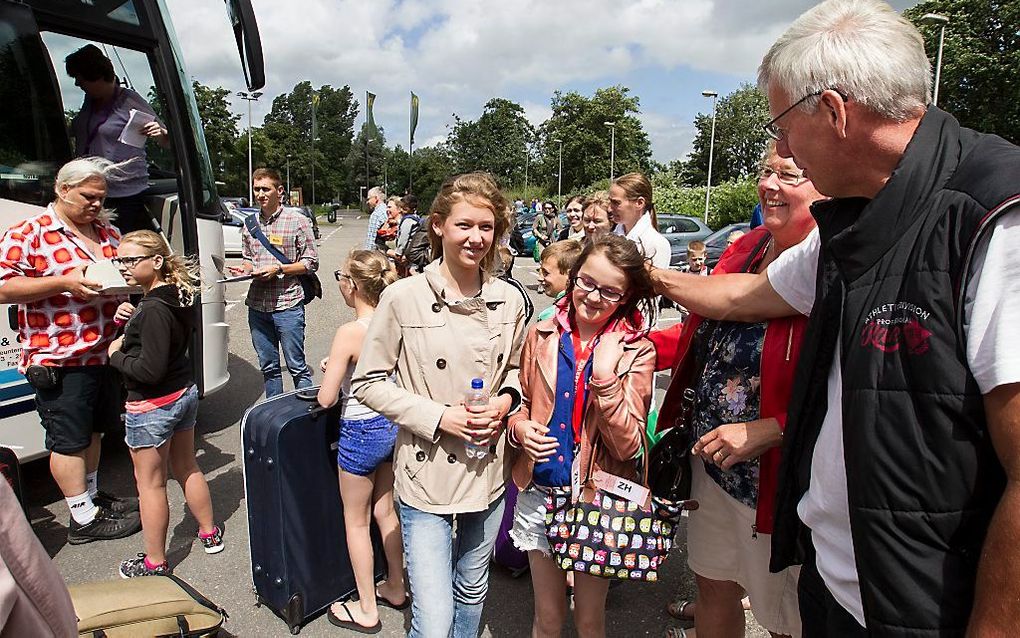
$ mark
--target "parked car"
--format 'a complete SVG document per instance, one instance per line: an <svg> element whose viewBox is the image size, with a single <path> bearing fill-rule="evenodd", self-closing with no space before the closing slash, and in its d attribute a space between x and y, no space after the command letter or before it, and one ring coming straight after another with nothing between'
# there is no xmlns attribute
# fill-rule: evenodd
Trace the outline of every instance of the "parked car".
<svg viewBox="0 0 1020 638"><path fill-rule="evenodd" d="M697 218L683 215L669 214L657 214L659 232L669 241L671 248L670 266L677 266L686 262L686 250L689 243L696 240L703 240L712 234L712 230L701 220Z"/></svg>
<svg viewBox="0 0 1020 638"><path fill-rule="evenodd" d="M525 246L525 254L532 255L537 240L534 236L532 228L535 219L539 213L530 209L526 209L523 213L517 214L516 219L516 225L524 240ZM566 227L568 223L565 213L560 212L559 217L561 228Z"/></svg>
<svg viewBox="0 0 1020 638"><path fill-rule="evenodd" d="M240 256L242 252L241 233L245 217L249 215L258 213L258 209L252 208L234 208L228 212L222 220L221 226L223 231L224 254L227 256Z"/></svg>
<svg viewBox="0 0 1020 638"><path fill-rule="evenodd" d="M703 240L706 245L706 264L710 268L714 268L727 247L727 239L730 233L737 231L749 231L750 225L748 222L730 224L719 229L707 238Z"/></svg>

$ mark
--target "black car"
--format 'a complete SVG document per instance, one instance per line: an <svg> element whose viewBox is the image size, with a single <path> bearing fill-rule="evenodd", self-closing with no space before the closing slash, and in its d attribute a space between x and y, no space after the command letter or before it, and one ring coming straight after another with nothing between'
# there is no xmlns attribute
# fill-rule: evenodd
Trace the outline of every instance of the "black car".
<svg viewBox="0 0 1020 638"><path fill-rule="evenodd" d="M718 262L722 254L728 246L727 239L730 234L735 231L740 231L747 232L751 226L747 222L728 224L716 231L703 240L706 245L706 265L710 268L714 268Z"/></svg>

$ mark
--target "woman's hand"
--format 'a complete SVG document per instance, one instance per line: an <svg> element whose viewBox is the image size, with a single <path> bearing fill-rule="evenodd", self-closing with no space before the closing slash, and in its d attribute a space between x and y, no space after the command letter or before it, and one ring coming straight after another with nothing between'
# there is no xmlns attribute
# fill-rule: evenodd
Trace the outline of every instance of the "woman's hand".
<svg viewBox="0 0 1020 638"><path fill-rule="evenodd" d="M123 323L129 320L136 308L130 302L123 302L118 307L115 313L114 319L119 322Z"/></svg>
<svg viewBox="0 0 1020 638"><path fill-rule="evenodd" d="M162 137L168 135L168 131L161 126L158 122L152 121L142 126L142 131L146 136L156 138Z"/></svg>
<svg viewBox="0 0 1020 638"><path fill-rule="evenodd" d="M721 425L701 437L692 448L692 453L701 457L705 462L714 464L724 470L728 470L738 463L758 457L767 450L780 444L782 440L782 432L775 417L743 423L736 423Z"/></svg>
<svg viewBox="0 0 1020 638"><path fill-rule="evenodd" d="M108 355L110 356L121 349L124 338L123 336L120 336L111 343L108 348Z"/></svg>
<svg viewBox="0 0 1020 638"><path fill-rule="evenodd" d="M440 430L475 445L481 446L488 445L489 441L498 429L499 422L502 418L499 408L494 408L491 400L488 408L470 410L462 404L447 407L442 416L439 425Z"/></svg>
<svg viewBox="0 0 1020 638"><path fill-rule="evenodd" d="M547 462L549 457L554 455L558 447L558 439L546 435L550 432L548 427L531 420L523 420L514 425L514 434L526 454L537 464Z"/></svg>
<svg viewBox="0 0 1020 638"><path fill-rule="evenodd" d="M324 374L326 371L327 366L328 364L329 358L328 356L323 358L320 362L320 369Z"/></svg>
<svg viewBox="0 0 1020 638"><path fill-rule="evenodd" d="M623 333L617 332L602 334L594 350L593 356L592 375L594 379L606 380L616 376L616 368L624 352Z"/></svg>

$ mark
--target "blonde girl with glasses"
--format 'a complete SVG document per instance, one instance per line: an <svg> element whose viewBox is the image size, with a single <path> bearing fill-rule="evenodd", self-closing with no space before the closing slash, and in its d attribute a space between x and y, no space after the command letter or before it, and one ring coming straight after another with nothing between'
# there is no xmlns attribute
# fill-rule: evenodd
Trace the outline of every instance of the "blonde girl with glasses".
<svg viewBox="0 0 1020 638"><path fill-rule="evenodd" d="M166 560L165 549L169 518L166 485L169 469L182 487L188 507L198 523L197 535L206 553L214 554L224 550L222 531L214 524L213 509L206 480L196 461L194 443L198 398L190 352L196 312L194 305L200 292L197 265L192 259L172 254L163 237L153 231L141 230L126 234L122 239L114 263L118 265L128 284L140 286L145 294L125 326L123 335L109 346L110 364L122 374L127 391L125 439L131 454L138 489L145 553L121 563L119 571L122 578L171 573L172 569Z"/></svg>

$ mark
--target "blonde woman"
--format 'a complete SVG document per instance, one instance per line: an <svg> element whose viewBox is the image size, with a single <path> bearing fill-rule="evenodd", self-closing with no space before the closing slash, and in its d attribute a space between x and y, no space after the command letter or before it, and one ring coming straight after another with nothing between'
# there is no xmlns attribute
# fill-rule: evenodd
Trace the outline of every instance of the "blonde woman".
<svg viewBox="0 0 1020 638"><path fill-rule="evenodd" d="M164 553L170 514L165 489L169 466L183 489L189 509L198 521L198 536L206 553L213 554L224 550L222 532L214 523L212 506L207 483L195 460L194 433L198 408L198 392L194 381L189 350L195 315L193 308L198 292L197 268L188 260L173 254L161 236L152 231L140 230L123 236L115 260L128 284L142 286L145 295L125 326L125 333L109 345L110 364L122 374L128 393L126 406L125 439L130 450L138 489L145 553L121 563L119 572L122 578L171 573Z"/></svg>
<svg viewBox="0 0 1020 638"><path fill-rule="evenodd" d="M399 426L394 459L395 489L401 504L399 512L412 599L411 636L476 638L487 591L489 561L503 512L503 495L509 472L501 422L520 401L517 373L524 330L524 304L517 290L493 274L498 260L495 247L510 229L509 204L491 176L484 173L470 173L446 179L435 199L427 221L433 254L439 256L422 273L394 283L385 290L370 324L352 384L355 398ZM491 398L486 407L469 409L462 405L473 379L481 379ZM398 384L388 382L395 371Z"/></svg>

